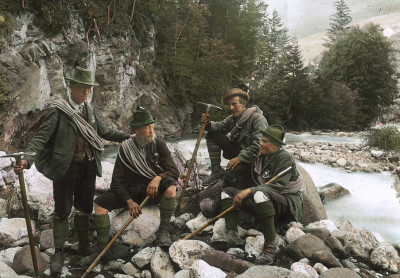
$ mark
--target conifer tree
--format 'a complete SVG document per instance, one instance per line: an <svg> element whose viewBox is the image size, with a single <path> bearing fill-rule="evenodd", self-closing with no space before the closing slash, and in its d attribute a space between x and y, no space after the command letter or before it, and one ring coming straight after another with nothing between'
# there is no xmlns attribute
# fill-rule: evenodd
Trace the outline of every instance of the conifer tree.
<svg viewBox="0 0 400 278"><path fill-rule="evenodd" d="M351 18L350 13L351 12L349 8L344 0L337 0L334 4L336 9L336 13L331 16L330 18L332 22L330 23L330 27L327 31L327 36L328 36L326 45L328 45L333 42L339 37L349 28L348 25L352 20L352 16Z"/></svg>

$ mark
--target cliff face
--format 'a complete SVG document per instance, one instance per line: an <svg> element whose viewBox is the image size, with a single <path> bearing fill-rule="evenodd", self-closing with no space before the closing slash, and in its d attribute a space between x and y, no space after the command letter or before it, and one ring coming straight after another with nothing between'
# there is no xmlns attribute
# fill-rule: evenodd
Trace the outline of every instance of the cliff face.
<svg viewBox="0 0 400 278"><path fill-rule="evenodd" d="M155 29L151 26L146 26L145 40L138 41L133 34L110 38L97 36L95 32L88 32L83 20L78 13L70 12L60 33L49 36L36 25L38 15L26 8L18 15L0 18L0 24L8 24L9 28L6 36L0 39L0 115L1 119L0 138L0 149L19 148L25 147L33 132L35 125L43 114L43 110L48 103L57 98L68 96L68 88L65 76L71 75L73 68L78 64L96 71L95 77L100 86L95 87L88 99L110 126L115 126L128 132L132 109L140 105L148 108L157 119L156 128L159 137L179 137L183 132L191 132L190 115L193 107L182 107L175 109L169 101L164 92L165 85L159 69L154 66L155 58Z"/></svg>

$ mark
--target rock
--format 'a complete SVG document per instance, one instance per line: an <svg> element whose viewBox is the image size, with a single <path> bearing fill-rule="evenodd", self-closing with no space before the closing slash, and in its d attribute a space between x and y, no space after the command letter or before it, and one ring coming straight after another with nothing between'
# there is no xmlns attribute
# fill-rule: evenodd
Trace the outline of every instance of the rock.
<svg viewBox="0 0 400 278"><path fill-rule="evenodd" d="M20 250L15 254L13 261L13 268L18 274L22 274L30 276L34 276L35 272L32 260L32 258L29 244L27 245ZM42 256L38 247L35 246L35 252L37 261L38 271L39 273L43 273L44 271L48 266L47 262L46 261Z"/></svg>
<svg viewBox="0 0 400 278"><path fill-rule="evenodd" d="M5 168L9 168L13 165L12 164L10 157L5 157L7 158L0 158L0 170L7 169ZM2 151L0 151L0 156L2 156L6 155L6 153Z"/></svg>
<svg viewBox="0 0 400 278"><path fill-rule="evenodd" d="M6 263L8 266L12 267L13 261L13 259L16 253L22 249L22 247L16 247L12 248L9 248L0 252L0 262Z"/></svg>
<svg viewBox="0 0 400 278"><path fill-rule="evenodd" d="M400 161L400 156L398 155L392 155L394 156L389 156L388 159L388 161L392 163L396 163Z"/></svg>
<svg viewBox="0 0 400 278"><path fill-rule="evenodd" d="M131 261L140 268L142 268L149 264L154 253L155 249L155 247L146 247L133 256Z"/></svg>
<svg viewBox="0 0 400 278"><path fill-rule="evenodd" d="M112 163L107 161L103 161L101 162L102 166L102 177L100 177L96 176L96 191L101 192L103 192L109 189L110 187L112 176L113 171L114 167L114 163Z"/></svg>
<svg viewBox="0 0 400 278"><path fill-rule="evenodd" d="M192 278L191 275L191 270L187 269L183 270L181 270L175 274L174 278Z"/></svg>
<svg viewBox="0 0 400 278"><path fill-rule="evenodd" d="M229 249L228 249L226 253L234 256L234 257L242 259L245 258L245 251L239 248L231 248Z"/></svg>
<svg viewBox="0 0 400 278"><path fill-rule="evenodd" d="M108 261L106 265L104 266L103 270L113 270L122 269L124 265L124 261L120 259L116 260L114 260Z"/></svg>
<svg viewBox="0 0 400 278"><path fill-rule="evenodd" d="M311 267L310 265L304 263L298 262L296 262L292 264L290 268L291 270L297 273L303 274L307 277L316 278L320 277L319 276L316 270Z"/></svg>
<svg viewBox="0 0 400 278"><path fill-rule="evenodd" d="M306 233L309 233L315 236L316 236L322 240L322 241L327 242L328 239L331 235L330 231L325 228L313 228L307 227L305 230Z"/></svg>
<svg viewBox="0 0 400 278"><path fill-rule="evenodd" d="M306 278L308 277L300 273L296 273L290 270L283 268L275 266L253 266L245 272L235 277L238 278L275 278L279 277L292 278Z"/></svg>
<svg viewBox="0 0 400 278"><path fill-rule="evenodd" d="M351 254L364 260L368 260L369 258L370 252L378 246L378 242L374 236L371 232L365 229L354 229L345 237L345 248L347 252Z"/></svg>
<svg viewBox="0 0 400 278"><path fill-rule="evenodd" d="M132 276L134 276L136 274L140 273L140 270L135 267L132 263L128 262L129 263L124 264L122 268L122 271L126 274Z"/></svg>
<svg viewBox="0 0 400 278"><path fill-rule="evenodd" d="M159 210L158 206L150 205L142 208L142 214L128 225L126 229L122 233L120 237L122 242L136 246L142 247L149 244L155 240L155 234L158 229L160 222L160 218ZM130 217L129 210L125 210L117 215L112 222L110 231L112 236L117 233Z"/></svg>
<svg viewBox="0 0 400 278"><path fill-rule="evenodd" d="M43 250L50 248L54 248L54 243L53 230L51 229L47 229L49 230L42 231L40 235L39 243L42 251Z"/></svg>
<svg viewBox="0 0 400 278"><path fill-rule="evenodd" d="M264 236L262 235L254 237L252 236L247 237L245 243L245 250L251 258L252 257L258 257L262 252L264 244Z"/></svg>
<svg viewBox="0 0 400 278"><path fill-rule="evenodd" d="M220 204L219 200L212 199L210 198L206 198L201 201L199 207L200 205L200 209L205 217L210 218L212 218L216 216L220 213Z"/></svg>
<svg viewBox="0 0 400 278"><path fill-rule="evenodd" d="M343 246L345 243L345 238L348 234L349 232L347 231L339 230L336 230L332 231L331 235L337 238L341 243Z"/></svg>
<svg viewBox="0 0 400 278"><path fill-rule="evenodd" d="M332 268L324 272L320 275L320 278L360 278L362 277L355 272L349 269L345 268Z"/></svg>
<svg viewBox="0 0 400 278"><path fill-rule="evenodd" d="M395 273L399 271L400 258L399 258L397 250L389 243L386 242L381 244L371 252L370 258L371 262L378 268L386 270L390 272Z"/></svg>
<svg viewBox="0 0 400 278"><path fill-rule="evenodd" d="M330 236L325 242L332 251L335 256L342 259L347 257L347 253L344 247L340 241L335 237L334 236Z"/></svg>
<svg viewBox="0 0 400 278"><path fill-rule="evenodd" d="M330 183L328 184L318 188L318 192L323 203L325 203L328 201L347 195L351 194L348 190L336 183Z"/></svg>
<svg viewBox="0 0 400 278"><path fill-rule="evenodd" d="M197 259L203 256L206 252L214 251L212 247L201 241L195 240L180 240L173 243L169 249L169 254L171 258L181 269L185 269L190 268L191 264Z"/></svg>
<svg viewBox="0 0 400 278"><path fill-rule="evenodd" d="M285 239L290 243L294 241L301 236L305 234L300 228L294 227L292 227L288 229L285 235Z"/></svg>
<svg viewBox="0 0 400 278"><path fill-rule="evenodd" d="M8 216L8 202L4 199L0 198L0 219ZM1 183L2 179L0 181L0 186L1 188Z"/></svg>
<svg viewBox="0 0 400 278"><path fill-rule="evenodd" d="M320 274L328 270L328 268L322 264L321 263L317 263L312 267L318 272L316 273Z"/></svg>
<svg viewBox="0 0 400 278"><path fill-rule="evenodd" d="M193 218L194 218L192 214L188 213L184 213L178 217L176 217L171 221L174 226L178 229L182 229L186 224L187 222Z"/></svg>
<svg viewBox="0 0 400 278"><path fill-rule="evenodd" d="M321 221L310 223L312 224L307 225L305 229L320 228L324 228L331 232L337 229L337 228L333 221L329 220L319 220Z"/></svg>
<svg viewBox="0 0 400 278"><path fill-rule="evenodd" d="M308 173L304 168L297 164L297 168L300 172L302 174L305 185L305 192L303 200L303 216L301 220L301 223L306 225L313 222L325 219L327 219L327 215L320 198L314 183L312 179Z"/></svg>
<svg viewBox="0 0 400 278"><path fill-rule="evenodd" d="M317 261L322 263L327 266L341 266L337 260L332 253L331 249L327 246L325 244L322 240L315 236L310 234L305 234L287 246L287 253L292 257L297 260L299 260L305 257L309 259L314 259Z"/></svg>
<svg viewBox="0 0 400 278"><path fill-rule="evenodd" d="M211 266L204 261L202 260L195 260L191 266L192 277L197 278L207 278L211 277L216 278L222 278L226 277L226 274L221 270L215 267Z"/></svg>
<svg viewBox="0 0 400 278"><path fill-rule="evenodd" d="M141 272L140 277L141 278L152 278L151 272L149 270L145 270Z"/></svg>
<svg viewBox="0 0 400 278"><path fill-rule="evenodd" d="M18 276L16 272L10 267L6 264L2 262L0 262L0 278L17 278Z"/></svg>
<svg viewBox="0 0 400 278"><path fill-rule="evenodd" d="M196 218L191 220L186 223L186 225L189 229L192 232L196 231L199 228L209 220L200 212ZM200 232L202 233L211 231L213 229L213 225L209 225L204 229Z"/></svg>
<svg viewBox="0 0 400 278"><path fill-rule="evenodd" d="M234 272L238 274L240 274L247 270L249 268L253 266L253 264L248 262L244 260L238 259L233 256L221 251L214 251L210 252L207 252L202 258L203 260L212 266L222 269L229 272L233 271Z"/></svg>
<svg viewBox="0 0 400 278"><path fill-rule="evenodd" d="M0 219L0 245L5 247L10 246L16 241L28 236L28 234L26 226L26 220L23 218L13 218L9 219L7 218L4 218ZM35 223L31 221L31 223L33 234L35 231Z"/></svg>
<svg viewBox="0 0 400 278"><path fill-rule="evenodd" d="M336 160L336 163L341 167L342 167L346 166L347 162L346 159L342 158L338 158L340 159Z"/></svg>
<svg viewBox="0 0 400 278"><path fill-rule="evenodd" d="M151 260L150 267L152 273L155 278L173 278L175 273L170 259L167 253L164 252L160 247L156 247L153 255Z"/></svg>

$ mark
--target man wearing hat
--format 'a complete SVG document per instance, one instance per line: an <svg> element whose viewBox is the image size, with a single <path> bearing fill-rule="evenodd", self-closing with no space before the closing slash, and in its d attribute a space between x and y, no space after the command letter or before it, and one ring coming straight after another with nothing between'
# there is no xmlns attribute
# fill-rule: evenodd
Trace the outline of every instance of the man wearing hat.
<svg viewBox="0 0 400 278"><path fill-rule="evenodd" d="M55 254L51 262L50 269L52 273L60 273L64 262L63 248L68 234L69 225L68 220L73 205L75 209L74 222L79 240L79 247L78 252L82 255L90 255L89 240L89 217L92 212L96 177L102 175L101 158L103 147L101 138L112 141L120 142L131 137L129 134L111 128L97 116L92 106L86 101L92 87L100 85L92 80L92 71L78 66L74 69L72 77L66 77L70 82L70 94L68 100L61 99L50 104L38 130L32 138L27 147L28 151L36 152L35 156L25 156L21 163L21 167L14 164L16 174L35 163L37 169L53 182L53 193L55 205L53 224L53 230Z"/></svg>
<svg viewBox="0 0 400 278"><path fill-rule="evenodd" d="M271 264L274 260L276 251L275 238L275 224L285 225L291 221L300 221L303 214L303 197L302 193L303 185L303 181L292 155L282 148L285 133L282 127L278 125L273 125L261 131L262 135L260 142L260 152L253 162L251 168L252 181L248 182L252 184L247 188L243 190L231 187L225 188L221 194L221 210L223 211L235 204L235 208L225 216L227 235L223 242L227 242L230 246L243 242L237 235L237 217L240 209L256 217L256 221L264 236L265 242L262 254L256 258L255 264ZM265 184L280 173L288 169L288 171L283 173L270 183ZM217 247L219 242L214 242Z"/></svg>
<svg viewBox="0 0 400 278"><path fill-rule="evenodd" d="M261 130L266 128L268 124L260 109L256 106L249 108L245 107L250 99L250 95L238 88L234 88L229 90L222 100L227 107L231 115L219 122L211 121L209 117L202 113L201 122L206 123L206 129L208 132L206 138L206 142L211 164L212 173L207 179L203 181L203 185L211 185L220 179L224 178L224 186L236 186L236 180L244 172L248 171L251 163L259 151L259 143L261 136ZM230 159L226 167L226 172L221 166L221 150L225 159Z"/></svg>
<svg viewBox="0 0 400 278"><path fill-rule="evenodd" d="M141 209L139 205L148 195L154 204L159 202L160 206L160 225L156 235L160 247L169 247L172 243L168 230L170 220L175 208L176 188L176 183L179 176L179 172L173 160L170 152L166 144L163 140L156 138L154 130L154 124L155 120L147 109L140 107L133 114L133 118L131 125L136 136L123 142L119 148L118 154L114 168L110 189L110 191L104 193L95 199L95 211L94 220L97 233L97 248L93 254L82 259L79 263L84 266L90 265L97 257L108 243L110 224L108 212L120 208L128 208L131 214L135 218L141 214Z"/></svg>

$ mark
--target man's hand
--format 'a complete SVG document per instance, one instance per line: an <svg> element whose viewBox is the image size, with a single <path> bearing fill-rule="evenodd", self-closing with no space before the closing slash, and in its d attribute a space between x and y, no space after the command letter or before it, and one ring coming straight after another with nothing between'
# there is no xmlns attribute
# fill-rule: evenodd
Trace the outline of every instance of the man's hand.
<svg viewBox="0 0 400 278"><path fill-rule="evenodd" d="M243 190L237 194L234 198L233 203L235 206L240 207L240 206L242 202L251 192L251 190L250 189L247 189Z"/></svg>
<svg viewBox="0 0 400 278"><path fill-rule="evenodd" d="M150 199L154 199L156 197L158 190L159 185L162 178L159 176L155 176L151 182L149 184L147 188L146 193L150 198Z"/></svg>
<svg viewBox="0 0 400 278"><path fill-rule="evenodd" d="M236 158L232 158L228 163L226 167L226 169L234 169L240 162L239 157L234 157Z"/></svg>
<svg viewBox="0 0 400 278"><path fill-rule="evenodd" d="M137 218L142 212L140 206L135 202L131 199L130 199L126 201L131 215L133 218Z"/></svg>
<svg viewBox="0 0 400 278"><path fill-rule="evenodd" d="M25 160L21 160L21 164L20 166L15 163L15 162L12 164L14 172L17 174L20 174L23 170L23 169L27 168L28 164L29 163Z"/></svg>
<svg viewBox="0 0 400 278"><path fill-rule="evenodd" d="M206 113L202 113L201 120L201 122L206 124L207 125L209 124L211 120L210 121L210 116L205 114Z"/></svg>

